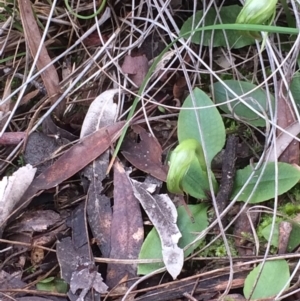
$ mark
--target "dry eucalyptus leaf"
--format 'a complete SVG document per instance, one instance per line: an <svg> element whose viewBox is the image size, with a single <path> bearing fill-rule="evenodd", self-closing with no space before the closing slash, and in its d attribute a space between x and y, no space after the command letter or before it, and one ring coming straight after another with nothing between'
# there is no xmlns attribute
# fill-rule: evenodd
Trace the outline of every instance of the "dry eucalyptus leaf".
<svg viewBox="0 0 300 301"><path fill-rule="evenodd" d="M88 221L92 232L97 241L103 256L109 257L110 251L112 210L110 198L101 193L103 189L102 181L106 178L106 172L109 162L109 151L106 151L82 170L82 175L88 180L89 184L87 207L87 211ZM80 138L84 137L103 127L113 124L117 116L117 106L114 102L113 99L116 93L120 91L119 89L111 89L102 93L92 102L86 115L82 126Z"/></svg>
<svg viewBox="0 0 300 301"><path fill-rule="evenodd" d="M117 104L114 103L113 99L116 93L120 91L119 89L112 89L104 92L99 95L91 104L83 122L81 131L80 138L84 137L105 126L112 124L115 120L117 116Z"/></svg>
<svg viewBox="0 0 300 301"><path fill-rule="evenodd" d="M152 196L147 190L148 190L145 184L131 179L132 182L134 194L141 204L157 231L161 240L163 260L168 271L175 280L183 268L184 256L183 249L178 247L178 242L181 237L182 236L176 223L177 221L177 211L174 204L167 194L156 195Z"/></svg>
<svg viewBox="0 0 300 301"><path fill-rule="evenodd" d="M138 259L140 251L144 238L143 220L142 216L140 203L134 195L133 190L129 176L127 175L123 166L119 161L115 161L114 166L114 200L113 213L111 227L111 247L110 258L134 259ZM130 279L137 276L137 269L136 264L124 265L108 263L107 269L106 282L109 287L113 287L115 286L124 279ZM125 289L130 286L130 282L125 282L121 289Z"/></svg>
<svg viewBox="0 0 300 301"><path fill-rule="evenodd" d="M10 232L20 233L23 232L43 232L52 227L56 225L62 221L62 219L59 214L52 210L36 210L32 211L28 211L23 214L17 219L13 221L9 228Z"/></svg>
<svg viewBox="0 0 300 301"><path fill-rule="evenodd" d="M10 214L28 187L31 183L33 179L36 172L36 168L33 168L29 163L25 166L20 168L9 177L5 176L0 183L0 224L2 224Z"/></svg>

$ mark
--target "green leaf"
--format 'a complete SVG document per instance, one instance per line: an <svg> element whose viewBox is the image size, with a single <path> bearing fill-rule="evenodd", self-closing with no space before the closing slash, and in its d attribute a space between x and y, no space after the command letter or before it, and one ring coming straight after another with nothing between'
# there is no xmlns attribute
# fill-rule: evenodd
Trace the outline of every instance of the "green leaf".
<svg viewBox="0 0 300 301"><path fill-rule="evenodd" d="M295 223L291 222L292 226L292 230L290 234L288 243L287 248L287 252L292 252L296 247L300 245L300 225ZM278 248L279 238L279 223L275 223L275 224L272 237L270 242L274 247ZM264 238L268 241L270 236L271 228L271 224L267 226L261 232Z"/></svg>
<svg viewBox="0 0 300 301"><path fill-rule="evenodd" d="M194 88L193 92L195 103L194 105L191 95L186 98L182 106L183 109L180 111L178 121L178 136L179 142L188 139L196 139L202 146L205 146L208 158L207 166L210 166L212 160L215 156L223 147L225 143L225 128L220 114L207 94L198 88ZM202 128L203 140L201 140L201 135L198 127ZM201 109L193 109L196 107Z"/></svg>
<svg viewBox="0 0 300 301"><path fill-rule="evenodd" d="M51 277L49 277L38 282L36 286L37 290L47 291L57 293L62 293L66 294L68 290L68 284L62 279Z"/></svg>
<svg viewBox="0 0 300 301"><path fill-rule="evenodd" d="M230 102L227 101L236 98L230 91L219 82L215 82L211 87L215 99L215 103L218 104L229 102L219 106L225 113L233 115L233 113L240 119L254 126L260 126L264 127L266 124L265 119L259 116L249 108L241 102L237 100ZM244 101L254 109L260 113L269 115L269 106L266 93L264 90L249 82L233 80L225 80L224 82L228 88L235 92L239 97L252 90L255 89L254 91L243 97L242 97ZM275 100L272 94L271 99L273 109Z"/></svg>
<svg viewBox="0 0 300 301"><path fill-rule="evenodd" d="M298 106L298 110L299 110L300 104L300 72L296 72L293 77L290 84L290 90L292 94L296 104Z"/></svg>
<svg viewBox="0 0 300 301"><path fill-rule="evenodd" d="M300 171L295 167L289 164L280 162L268 162L259 181L259 183L257 184L259 176L262 172L262 168L258 169L239 197L238 198L239 201L246 201L249 197L256 184L258 185L250 200L250 203L257 203L265 201L275 197L275 164L279 165L278 166L278 196L286 192L292 188L300 179ZM232 199L238 194L242 187L246 182L253 171L252 166L248 165L246 168L237 171L234 184L233 192L231 198Z"/></svg>
<svg viewBox="0 0 300 301"><path fill-rule="evenodd" d="M201 232L203 230L208 226L207 211L207 206L203 204L198 204L196 205L188 205L188 207L191 212L194 219L194 223L186 211L185 206L181 206L177 208L178 215L178 219L177 223L181 233L183 234L179 242L179 247L183 248L193 241L195 238L195 233ZM161 243L155 227L149 233L146 238L143 244L139 255L139 259L162 259L162 252ZM138 264L138 274L144 275L156 270L164 266L164 263L153 263L149 264ZM185 252L185 257L192 253L200 244L202 240L200 240L187 250Z"/></svg>
<svg viewBox="0 0 300 301"><path fill-rule="evenodd" d="M260 264L251 271L248 275L245 280L244 287L244 296L248 299L251 295L251 300L272 297L276 295L284 288L288 288L290 283L289 282L290 273L288 263L284 260L277 260L273 261L267 261L263 266L261 274L259 274L262 264ZM259 279L252 295L251 294L253 287L259 275Z"/></svg>
<svg viewBox="0 0 300 301"><path fill-rule="evenodd" d="M214 32L210 31L200 32L196 32L192 37L192 42L198 44L205 46L209 46L213 45L213 47L227 46L226 40L228 41L229 47L235 48L237 49L246 46L254 44L255 40L253 38L241 35L240 31L234 30L227 31L223 30L215 30ZM235 23L237 17L240 12L242 7L237 5L233 5L229 6L224 6L220 9L219 14L222 22L219 21L215 8L211 8L203 18L203 10L198 11L196 14L185 21L181 29L180 34L182 35L196 28L195 26L204 18L199 27L223 23ZM210 41L213 37L213 43ZM203 34L203 39L200 38Z"/></svg>
<svg viewBox="0 0 300 301"><path fill-rule="evenodd" d="M60 279L56 278L54 284L55 282L55 286L58 293L62 293L66 294L68 291L68 283L67 283L62 279Z"/></svg>

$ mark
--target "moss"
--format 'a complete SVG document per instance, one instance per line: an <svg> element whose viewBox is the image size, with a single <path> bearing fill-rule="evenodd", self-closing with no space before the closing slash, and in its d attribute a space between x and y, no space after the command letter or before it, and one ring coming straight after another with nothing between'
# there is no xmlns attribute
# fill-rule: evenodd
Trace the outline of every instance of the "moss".
<svg viewBox="0 0 300 301"><path fill-rule="evenodd" d="M202 252L201 255L207 257L223 257L228 256L225 245L222 239L223 238L219 238L211 245ZM234 241L233 237L227 237L228 242L230 250L232 256L237 256L238 254L236 249L235 248ZM201 246L204 247L204 245Z"/></svg>

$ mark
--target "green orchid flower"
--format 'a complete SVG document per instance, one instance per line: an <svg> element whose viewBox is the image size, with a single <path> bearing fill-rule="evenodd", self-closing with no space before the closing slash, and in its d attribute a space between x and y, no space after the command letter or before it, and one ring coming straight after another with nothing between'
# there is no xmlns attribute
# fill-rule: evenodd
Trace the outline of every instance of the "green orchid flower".
<svg viewBox="0 0 300 301"><path fill-rule="evenodd" d="M207 199L209 188L209 183L207 173L207 167L206 165L202 147L198 141L194 139L187 139L180 143L171 154L169 162L169 170L167 178L167 187L170 192L177 194L183 194L184 192L198 199ZM211 176L213 180L213 185L216 190L217 184L212 172Z"/></svg>
<svg viewBox="0 0 300 301"><path fill-rule="evenodd" d="M268 25L272 23L274 19L276 11L276 5L279 0L246 0L243 8L236 19L236 23L241 24L255 24ZM260 33L256 32L248 32L246 33L256 39L261 39Z"/></svg>

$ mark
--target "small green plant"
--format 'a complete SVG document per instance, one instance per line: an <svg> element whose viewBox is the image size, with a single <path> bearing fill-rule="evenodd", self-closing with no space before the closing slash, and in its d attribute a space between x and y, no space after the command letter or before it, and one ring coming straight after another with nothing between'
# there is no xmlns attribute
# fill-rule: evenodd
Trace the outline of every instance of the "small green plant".
<svg viewBox="0 0 300 301"><path fill-rule="evenodd" d="M167 186L175 192L174 183L180 193L184 192L195 197L202 195L202 200L206 199L209 191L208 183L208 173L215 182L213 174L210 168L211 162L214 157L223 147L225 143L225 130L221 115L207 95L199 89L195 88L192 95L188 96L182 107L186 109L180 111L178 121L178 135L179 145L171 156L169 174L167 178ZM239 201L246 201L250 203L259 203L274 198L276 190L276 168L278 169L277 180L277 194L280 195L288 191L300 181L300 173L299 169L289 164L278 162L266 162L261 166L249 165L243 169L237 170L231 199L235 198ZM259 125L263 126L265 120L259 116L262 111L267 115L268 109L265 92L260 89L250 93L257 93L244 103L238 102L231 104L235 107L235 116L239 119L247 119L247 123L255 127ZM266 292L261 289L267 284L263 277L258 278L256 287L253 292L253 296L274 296L285 287L289 285L287 281L289 273L280 279L277 287ZM255 283L252 278L258 277L259 269L264 269L284 267L288 264L284 261L278 261L266 264L266 268L258 266L250 273L245 282L244 293L247 298L252 294L252 287ZM229 84L234 92L238 95L243 95L252 89L254 85L230 80ZM212 89L220 89L215 92L224 91L220 93L214 93L217 103L229 101L231 97L223 88L217 84ZM214 245L215 256L226 256L226 251L225 247ZM278 234L279 224L277 224L271 241L272 247L278 245ZM269 239L270 229L270 223L260 231L265 239ZM293 249L299 242L299 236L294 235L288 247ZM219 107L228 113L232 112L224 104ZM195 177L197 170L200 171L201 177ZM202 172L205 166L206 172Z"/></svg>
<svg viewBox="0 0 300 301"><path fill-rule="evenodd" d="M26 165L25 160L23 155L20 155L17 160L17 164L20 168L21 167Z"/></svg>
<svg viewBox="0 0 300 301"><path fill-rule="evenodd" d="M220 114L215 105L216 103L225 113L230 114L238 120L255 127L262 127L266 125L265 119L270 116L269 103L274 103L274 98L268 99L268 95L263 90L248 82L234 81L231 76L225 83L229 89L218 83L212 85L211 90L216 90L212 93L215 97L214 102L201 90L196 87L183 103L183 108L180 112L178 122L178 136L179 146L175 150L175 155L170 157L170 171L168 178L167 185L171 191L188 194L202 200L206 200L212 187L217 192L216 180L211 169L212 159L223 149L226 138L225 128ZM147 85L156 67L163 57L179 39L190 39L194 43L204 46L228 46L234 48L239 48L255 43L255 38L241 34L241 32L261 32L289 34L299 34L299 29L292 27L288 28L268 25L246 24L234 24L236 17L241 11L241 6L236 5L223 7L218 13L213 7L205 14L205 25L199 21L203 19L204 12L200 11L185 22L180 32L180 36L165 48L152 64L139 90L126 120L132 117ZM235 198L239 201L247 201L251 203L259 203L274 197L275 189L275 178L279 183L277 191L280 195L287 191L300 180L300 171L288 164L277 164L278 178L275 177L275 163L267 163L260 167L250 165L244 169L238 171L233 192L231 198ZM182 213L178 212L178 226L182 233L182 237L179 242L182 247L186 246L185 256L199 246L201 241L194 241L196 232L203 231L207 222L207 208L200 210L202 217L192 213L196 223L202 223L193 232L187 212L181 207ZM160 241L157 233L154 228L146 238L140 253L140 259L162 258ZM164 265L151 264L139 264L139 274L147 274ZM113 157L113 161L118 152L126 133L128 125L126 125L118 142ZM248 296L251 295L252 283L245 285ZM217 253L222 255L224 250L220 248ZM184 162L183 166L177 166L179 162ZM205 161L205 168L199 163ZM182 220L187 220L189 227L185 224ZM204 153L198 151L200 145ZM189 244L192 244L193 248L190 252ZM193 159L187 158L190 153ZM243 98L237 100L236 95ZM194 141L190 145L187 140ZM213 182L213 187L207 184ZM242 189L247 181L248 185ZM276 289L282 289L278 285ZM191 146L190 151L186 148ZM192 165L193 160L197 163Z"/></svg>
<svg viewBox="0 0 300 301"><path fill-rule="evenodd" d="M213 174L210 168L211 162L215 155L221 151L225 143L225 128L220 114L212 101L204 92L197 88L194 88L193 95L188 96L183 105L184 110L180 110L178 121L178 133L179 145L171 156L169 173L167 179L167 187L171 188L171 192L185 192L194 197L201 199L206 199L209 191L209 182L207 170L215 185L213 189L217 189L217 185ZM250 203L259 203L275 197L275 167L278 168L278 196L288 191L300 181L300 171L295 167L286 163L281 163L267 162L255 170L255 166L249 165L243 169L237 170L231 199L236 198L240 201L246 201ZM235 109L234 115L241 120L246 120L248 124L255 126L261 126L265 125L265 120L261 117L254 114L259 114L263 111L268 112L268 105L266 99L266 93L259 88L258 91L251 92L249 100L245 100L245 104L237 101L231 102ZM242 95L246 93L251 89L256 88L253 84L231 80L227 83L237 95ZM218 83L212 86L215 91L215 102L220 103L226 101L224 96L227 95L227 101L234 97L225 92L223 86L221 87ZM219 107L226 112L230 113L225 104ZM206 156L204 154L203 150L205 150Z"/></svg>
<svg viewBox="0 0 300 301"><path fill-rule="evenodd" d="M62 293L66 294L68 290L68 284L62 279L55 277L49 277L47 278L42 280L37 283L37 290L46 291L54 293Z"/></svg>
<svg viewBox="0 0 300 301"><path fill-rule="evenodd" d="M228 256L225 245L222 239L220 238L216 240L209 246L210 247L205 248L201 254L201 256L206 257L223 257ZM231 254L231 256L236 256L238 255L235 245L233 237L228 237L227 242L228 242ZM200 246L201 249L205 247L205 241L203 241Z"/></svg>

